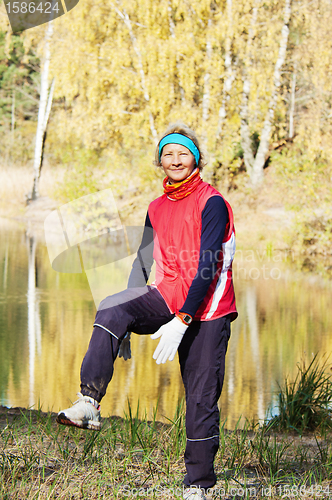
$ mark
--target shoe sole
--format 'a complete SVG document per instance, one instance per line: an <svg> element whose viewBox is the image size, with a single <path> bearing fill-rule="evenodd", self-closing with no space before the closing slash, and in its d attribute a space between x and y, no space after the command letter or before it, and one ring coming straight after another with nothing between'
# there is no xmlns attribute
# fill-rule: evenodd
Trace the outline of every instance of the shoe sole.
<svg viewBox="0 0 332 500"><path fill-rule="evenodd" d="M101 423L97 421L88 421L84 422L80 421L74 421L69 419L64 413L61 413L57 415L56 419L57 423L62 424L60 425L72 426L80 428L85 429L100 431L101 429Z"/></svg>

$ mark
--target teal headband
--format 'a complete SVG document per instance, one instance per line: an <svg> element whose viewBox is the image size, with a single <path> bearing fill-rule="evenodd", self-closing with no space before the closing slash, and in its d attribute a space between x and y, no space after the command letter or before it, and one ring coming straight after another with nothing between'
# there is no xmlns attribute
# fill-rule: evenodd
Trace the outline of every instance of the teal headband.
<svg viewBox="0 0 332 500"><path fill-rule="evenodd" d="M198 149L192 140L184 135L177 133L173 133L166 136L160 141L159 146L159 161L160 161L162 150L165 145L170 144L179 144L184 146L192 153L195 158L196 164L198 164L200 157L200 153Z"/></svg>

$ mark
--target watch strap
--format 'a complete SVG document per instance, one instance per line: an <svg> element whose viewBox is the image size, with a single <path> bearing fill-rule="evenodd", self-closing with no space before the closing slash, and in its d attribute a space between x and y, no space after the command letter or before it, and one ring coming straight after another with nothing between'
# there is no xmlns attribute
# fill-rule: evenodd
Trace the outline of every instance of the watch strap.
<svg viewBox="0 0 332 500"><path fill-rule="evenodd" d="M186 313L180 312L179 311L176 315L178 319L180 319L185 325L189 326L190 324L193 320L192 316Z"/></svg>

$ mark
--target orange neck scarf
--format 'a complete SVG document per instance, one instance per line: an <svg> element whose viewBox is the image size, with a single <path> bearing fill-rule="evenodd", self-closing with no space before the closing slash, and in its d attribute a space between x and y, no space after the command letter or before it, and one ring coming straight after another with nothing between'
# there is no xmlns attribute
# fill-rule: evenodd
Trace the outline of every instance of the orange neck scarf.
<svg viewBox="0 0 332 500"><path fill-rule="evenodd" d="M199 170L198 168L195 168L191 174L187 178L180 182L172 184L169 184L169 180L167 176L163 181L164 192L168 198L174 201L180 200L190 195L198 186L202 181Z"/></svg>

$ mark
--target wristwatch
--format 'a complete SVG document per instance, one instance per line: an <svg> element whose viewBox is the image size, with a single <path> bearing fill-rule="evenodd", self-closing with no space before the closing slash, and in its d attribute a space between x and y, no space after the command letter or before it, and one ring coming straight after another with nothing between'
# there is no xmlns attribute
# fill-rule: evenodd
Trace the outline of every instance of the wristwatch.
<svg viewBox="0 0 332 500"><path fill-rule="evenodd" d="M176 315L185 325L189 326L190 324L193 320L192 316L188 314L180 312L179 311Z"/></svg>

